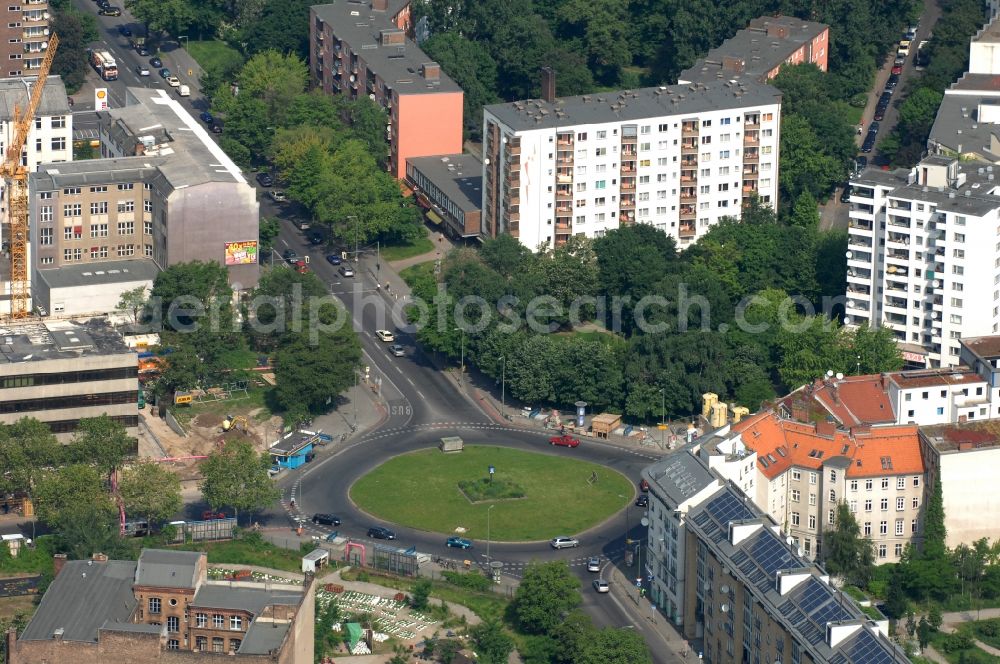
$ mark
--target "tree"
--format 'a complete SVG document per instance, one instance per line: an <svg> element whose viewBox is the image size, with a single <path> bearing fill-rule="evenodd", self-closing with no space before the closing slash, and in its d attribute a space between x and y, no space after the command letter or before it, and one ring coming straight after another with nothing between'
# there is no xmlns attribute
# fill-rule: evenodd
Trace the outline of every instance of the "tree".
<svg viewBox="0 0 1000 664"><path fill-rule="evenodd" d="M147 25L150 34L165 32L175 36L184 34L196 19L196 11L190 0L125 0L125 5L135 18Z"/></svg>
<svg viewBox="0 0 1000 664"><path fill-rule="evenodd" d="M55 466L65 457L65 451L52 432L49 426L33 418L23 418L10 425L0 425L0 486L6 494L21 492L34 502L38 485L46 470ZM34 536L35 521L32 520L32 532Z"/></svg>
<svg viewBox="0 0 1000 664"><path fill-rule="evenodd" d="M119 486L119 493L124 503L126 513L144 516L150 523L168 520L182 508L181 485L179 477L168 469L152 461L139 461L124 468Z"/></svg>
<svg viewBox="0 0 1000 664"><path fill-rule="evenodd" d="M410 602L410 606L418 611L424 611L428 608L430 594L432 590L432 582L428 579L420 579L411 587Z"/></svg>
<svg viewBox="0 0 1000 664"><path fill-rule="evenodd" d="M59 36L59 46L54 57L51 72L61 77L69 94L75 94L83 84L88 70L86 48L87 44L98 39L97 25L94 17L90 14L83 13L70 6L55 12L51 29Z"/></svg>
<svg viewBox="0 0 1000 664"><path fill-rule="evenodd" d="M872 328L865 324L847 333L847 362L849 366L852 355L860 366L854 369L862 374L874 374L897 371L903 367L903 360L901 352L890 329L881 327L877 328Z"/></svg>
<svg viewBox="0 0 1000 664"><path fill-rule="evenodd" d="M594 632L586 641L575 664L650 664L652 660L648 647L643 638L636 630L613 628L607 628Z"/></svg>
<svg viewBox="0 0 1000 664"><path fill-rule="evenodd" d="M823 560L826 570L831 574L842 577L845 581L864 588L871 579L874 566L874 550L872 541L862 536L857 522L846 502L842 502L837 505L835 528L824 531L823 540Z"/></svg>
<svg viewBox="0 0 1000 664"><path fill-rule="evenodd" d="M580 605L579 581L569 570L564 561L529 564L515 595L512 606L513 614L522 630L530 634L542 634L551 632L553 628L561 622L563 613L570 611Z"/></svg>
<svg viewBox="0 0 1000 664"><path fill-rule="evenodd" d="M818 227L819 221L819 215L818 206L816 200L809 191L802 191L793 203L789 220L790 225L810 229L814 229Z"/></svg>
<svg viewBox="0 0 1000 664"><path fill-rule="evenodd" d="M923 544L919 556L926 559L942 559L947 555L946 539L945 518L943 503L943 494L941 482L939 477L935 482L930 498L926 505L923 522Z"/></svg>
<svg viewBox="0 0 1000 664"><path fill-rule="evenodd" d="M310 333L291 333L285 336L274 357L276 386L274 394L277 404L286 411L286 421L300 421L310 414L318 414L329 410L334 399L355 382L355 371L359 366L361 355L360 344L356 335L349 325L339 325L334 332L311 337Z"/></svg>
<svg viewBox="0 0 1000 664"><path fill-rule="evenodd" d="M123 463L135 446L135 440L128 435L123 424L106 415L101 415L97 417L81 419L70 449L71 456L79 462L93 464L99 472L110 477Z"/></svg>
<svg viewBox="0 0 1000 664"><path fill-rule="evenodd" d="M115 310L132 313L132 323L137 323L139 319L139 312L143 310L148 301L147 286L139 286L139 287L122 292L118 303Z"/></svg>
<svg viewBox="0 0 1000 664"><path fill-rule="evenodd" d="M272 126L282 125L288 101L305 90L308 73L307 64L295 54L283 54L275 50L268 50L256 54L244 65L238 76L239 96L260 100L266 110L265 119Z"/></svg>
<svg viewBox="0 0 1000 664"><path fill-rule="evenodd" d="M98 506L102 509L111 509L109 494L105 491L105 484L97 470L92 465L73 464L46 471L39 479L36 491L37 503L36 507L40 520L57 529L74 520L74 514L72 510L82 505L91 505Z"/></svg>
<svg viewBox="0 0 1000 664"><path fill-rule="evenodd" d="M496 620L489 620L474 626L471 630L471 635L476 647L476 652L479 658L485 664L506 664L509 656L515 646L513 639L505 632L500 622Z"/></svg>
<svg viewBox="0 0 1000 664"><path fill-rule="evenodd" d="M254 20L248 20L241 35L241 42L249 55L271 50L283 53L290 53L303 60L307 60L309 55L308 51L309 31L308 27L310 0L271 0L264 5L263 10Z"/></svg>
<svg viewBox="0 0 1000 664"><path fill-rule="evenodd" d="M573 664L578 661L587 643L592 637L595 631L591 617L579 609L574 609L558 624L554 626L549 635L559 646L558 650L552 660L560 664Z"/></svg>
<svg viewBox="0 0 1000 664"><path fill-rule="evenodd" d="M54 525L57 535L57 547L74 559L85 559L97 552L105 553L111 559L128 557L130 549L121 533L117 510L109 500L103 499L95 503L75 503L67 505Z"/></svg>
<svg viewBox="0 0 1000 664"><path fill-rule="evenodd" d="M240 440L229 440L221 450L216 450L201 464L202 480L200 486L203 496L213 510L226 506L232 507L238 520L240 512L255 512L263 509L279 498L280 492L274 485L268 473L271 462L267 453L258 453L250 443Z"/></svg>
<svg viewBox="0 0 1000 664"><path fill-rule="evenodd" d="M228 281L228 274L224 266L216 262L192 261L171 265L156 276L151 294L152 306L156 307L161 319L167 328L176 331L189 328L192 323L197 320L194 310L196 302L207 311L217 310L220 316L219 323L223 325L231 320L231 311L232 291Z"/></svg>
<svg viewBox="0 0 1000 664"><path fill-rule="evenodd" d="M846 174L846 164L840 163L825 150L825 139L820 137L806 118L793 112L782 116L780 146L780 166L779 179L782 191L782 197L786 200L796 200L802 192L807 191L816 199L825 195L835 183L840 182Z"/></svg>
<svg viewBox="0 0 1000 664"><path fill-rule="evenodd" d="M273 241L277 238L280 233L280 220L277 218L261 217L259 224L259 239L261 251L268 253L273 252Z"/></svg>
<svg viewBox="0 0 1000 664"><path fill-rule="evenodd" d="M481 139L482 127L482 106L496 102L497 66L489 51L474 42L455 32L447 32L434 35L420 46L463 90L465 129L467 138Z"/></svg>

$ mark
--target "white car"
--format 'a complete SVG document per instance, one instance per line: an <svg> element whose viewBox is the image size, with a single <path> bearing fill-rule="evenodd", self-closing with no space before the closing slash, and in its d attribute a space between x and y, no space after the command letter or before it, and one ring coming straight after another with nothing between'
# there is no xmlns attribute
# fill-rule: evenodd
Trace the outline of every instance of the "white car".
<svg viewBox="0 0 1000 664"><path fill-rule="evenodd" d="M150 72L149 68L144 65L139 64L136 68L136 72L138 76L150 76Z"/></svg>
<svg viewBox="0 0 1000 664"><path fill-rule="evenodd" d="M376 330L375 334L379 339L380 341L387 342L394 342L394 335L391 331L385 330Z"/></svg>
<svg viewBox="0 0 1000 664"><path fill-rule="evenodd" d="M587 566L587 570L590 572L600 572L601 566L599 557L592 557L588 559Z"/></svg>
<svg viewBox="0 0 1000 664"><path fill-rule="evenodd" d="M169 86L174 87L179 87L181 84L177 77L171 75L165 79Z"/></svg>
<svg viewBox="0 0 1000 664"><path fill-rule="evenodd" d="M405 350L403 346L398 344L394 344L388 347L388 351L395 357L403 357L405 354Z"/></svg>
<svg viewBox="0 0 1000 664"><path fill-rule="evenodd" d="M551 540L550 544L553 549L574 548L579 546L579 542L577 539L570 537L556 537Z"/></svg>
<svg viewBox="0 0 1000 664"><path fill-rule="evenodd" d="M609 583L603 579L595 579L593 582L593 587L597 593L608 593L610 589Z"/></svg>

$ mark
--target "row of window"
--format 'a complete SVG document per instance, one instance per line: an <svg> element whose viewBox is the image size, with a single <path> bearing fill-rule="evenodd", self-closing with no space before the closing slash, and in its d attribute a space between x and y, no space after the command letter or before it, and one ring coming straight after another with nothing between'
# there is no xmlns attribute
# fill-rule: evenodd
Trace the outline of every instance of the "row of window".
<svg viewBox="0 0 1000 664"><path fill-rule="evenodd" d="M896 488L901 490L906 488L906 477L902 476L896 476ZM802 478L802 471L793 468L792 473L792 481L800 481ZM815 485L818 481L819 475L817 472L809 472L809 484ZM829 482L836 482L838 477L838 471L832 468L829 472ZM890 477L881 477L881 489L888 489L890 485ZM851 491L857 491L859 487L859 480L850 480L849 487ZM920 475L912 475L912 486L916 488L920 486ZM873 490L874 483L874 479L865 479L865 490Z"/></svg>
<svg viewBox="0 0 1000 664"><path fill-rule="evenodd" d="M770 122L774 121L774 113L767 112L758 114L748 115L746 119L746 124L756 124L761 121ZM741 115L733 118L725 117L719 119L719 125L726 126L742 121ZM652 125L640 125L637 130L643 135L652 133ZM657 124L657 131L661 133L668 132L672 126L668 123ZM595 132L596 140L605 140L608 136L607 130L599 130ZM579 143L588 140L588 132L577 132L576 139ZM698 120L684 121L684 129L697 128ZM713 119L700 120L700 127L705 128L712 127ZM635 126L627 126L623 128L623 132L633 136L636 129ZM612 136L617 136L618 130L612 129ZM672 127L676 129L679 123L675 122Z"/></svg>
<svg viewBox="0 0 1000 664"><path fill-rule="evenodd" d="M906 501L904 497L897 497L895 503L896 512L905 510ZM889 498L882 498L880 501L880 511L889 511ZM873 499L866 499L864 502L864 511L869 512L873 511ZM914 496L911 500L911 509L919 509L919 498ZM858 501L852 499L849 504L852 512L857 512Z"/></svg>
<svg viewBox="0 0 1000 664"><path fill-rule="evenodd" d="M67 196L74 195L80 195L82 192L82 187L67 187L62 189L62 194ZM105 193L109 191L109 185L90 186L87 190L91 193ZM130 191L134 190L134 183L120 183L115 186L118 191ZM45 200L53 198L53 192L40 192L40 198ZM143 183L144 189L148 191L150 188L150 183Z"/></svg>
<svg viewBox="0 0 1000 664"><path fill-rule="evenodd" d="M96 260L108 258L112 253L118 257L128 257L135 256L140 245L128 244L113 246L109 252L109 247L105 245L92 247L89 250L89 256L90 260ZM67 263L83 261L85 252L83 248L65 248L63 255L63 262ZM153 257L153 245L146 243L143 247L143 256L148 257ZM40 262L45 265L54 264L53 257L44 257Z"/></svg>
<svg viewBox="0 0 1000 664"><path fill-rule="evenodd" d="M71 371L56 373L34 373L0 378L0 389L69 384L83 382L136 378L139 368L133 366L110 369Z"/></svg>
<svg viewBox="0 0 1000 664"><path fill-rule="evenodd" d="M896 536L903 536L905 528L904 519L896 519L894 532ZM879 524L879 535L888 535L888 521L882 520ZM864 522L862 530L864 536L872 536L872 522ZM918 519L911 519L911 533L917 533L918 529Z"/></svg>
<svg viewBox="0 0 1000 664"><path fill-rule="evenodd" d="M56 434L63 433L74 433L79 427L80 419L68 419L64 420L49 421L45 422L52 432ZM128 416L111 416L110 419L126 428L134 428L138 426L138 415L130 415ZM130 453L137 453L137 447L136 450Z"/></svg>
<svg viewBox="0 0 1000 664"><path fill-rule="evenodd" d="M83 213L83 206L79 203L63 204L63 218L81 217ZM110 207L108 201L95 201L90 203L90 215L108 215ZM49 223L54 221L54 210L52 206L39 206L39 222ZM135 200L130 200L117 201L116 209L119 214L133 213L135 209ZM153 202L147 198L143 203L143 211L149 213L153 211Z"/></svg>
<svg viewBox="0 0 1000 664"><path fill-rule="evenodd" d="M125 392L116 392L31 399L0 401L0 414L14 414L61 409L127 404L137 402L137 391L127 391Z"/></svg>

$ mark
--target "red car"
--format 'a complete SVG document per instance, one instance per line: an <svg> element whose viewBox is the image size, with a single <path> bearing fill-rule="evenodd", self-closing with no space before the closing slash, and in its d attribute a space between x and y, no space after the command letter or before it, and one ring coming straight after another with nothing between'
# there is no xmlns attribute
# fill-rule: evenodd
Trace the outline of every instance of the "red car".
<svg viewBox="0 0 1000 664"><path fill-rule="evenodd" d="M639 487L642 492L648 492L650 488L649 484L647 480L643 479L639 484Z"/></svg>
<svg viewBox="0 0 1000 664"><path fill-rule="evenodd" d="M303 260L297 260L293 265L294 268L298 273L303 274L310 272L308 266Z"/></svg>
<svg viewBox="0 0 1000 664"><path fill-rule="evenodd" d="M900 65L894 65L891 70L891 74L893 74L898 75L902 73L902 66Z"/></svg>
<svg viewBox="0 0 1000 664"><path fill-rule="evenodd" d="M202 520L210 520L223 519L227 518L225 514L221 512L204 511L202 515Z"/></svg>
<svg viewBox="0 0 1000 664"><path fill-rule="evenodd" d="M565 435L551 437L549 440L550 444L556 446L562 446L574 448L580 445L580 441L572 436Z"/></svg>

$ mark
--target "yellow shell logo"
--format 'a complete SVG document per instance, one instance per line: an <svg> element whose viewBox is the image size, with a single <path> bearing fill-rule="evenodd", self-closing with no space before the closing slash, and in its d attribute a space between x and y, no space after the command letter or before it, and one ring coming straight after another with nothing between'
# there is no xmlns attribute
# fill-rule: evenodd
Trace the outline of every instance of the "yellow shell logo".
<svg viewBox="0 0 1000 664"><path fill-rule="evenodd" d="M100 99L104 99L106 95L106 92L102 90L101 90L97 92L97 97Z"/></svg>

